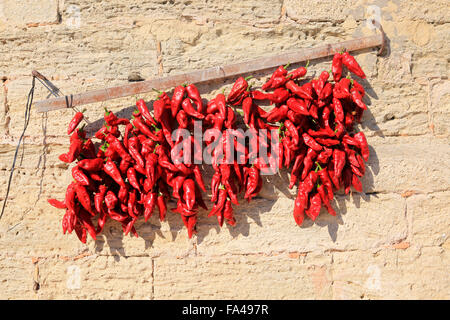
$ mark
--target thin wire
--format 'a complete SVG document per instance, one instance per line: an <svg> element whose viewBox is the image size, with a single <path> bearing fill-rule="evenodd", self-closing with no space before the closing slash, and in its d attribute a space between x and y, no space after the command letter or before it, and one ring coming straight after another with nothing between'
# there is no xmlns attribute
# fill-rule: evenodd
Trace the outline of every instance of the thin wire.
<svg viewBox="0 0 450 320"><path fill-rule="evenodd" d="M32 81L32 85L30 90L28 94L26 107L25 110L25 115L24 117L25 119L23 131L19 139L19 141L16 147L16 149L12 165L8 183L7 188L6 195L4 199L2 210L0 214L0 220L3 215L6 205L9 194L11 184L18 152L19 149L29 123L31 111L31 105L32 107L35 85L35 78L33 75Z"/></svg>

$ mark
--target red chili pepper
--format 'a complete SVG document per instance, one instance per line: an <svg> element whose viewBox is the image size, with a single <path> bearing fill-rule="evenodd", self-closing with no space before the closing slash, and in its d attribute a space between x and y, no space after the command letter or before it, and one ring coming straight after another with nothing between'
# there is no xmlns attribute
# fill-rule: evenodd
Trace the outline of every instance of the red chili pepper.
<svg viewBox="0 0 450 320"><path fill-rule="evenodd" d="M334 176L338 179L340 178L341 174L346 162L346 156L345 152L338 149L334 149L333 153L334 169Z"/></svg>
<svg viewBox="0 0 450 320"><path fill-rule="evenodd" d="M333 89L333 97L339 99L344 99L349 98L351 97L350 90L350 86L351 82L350 79L346 78L342 78L338 83L336 83Z"/></svg>
<svg viewBox="0 0 450 320"><path fill-rule="evenodd" d="M197 215L193 215L189 217L187 222L188 236L190 238L192 238L192 235L196 233L196 227L197 219Z"/></svg>
<svg viewBox="0 0 450 320"><path fill-rule="evenodd" d="M139 112L150 124L155 125L156 125L156 123L148 109L148 108L144 100L142 99L140 99L136 101L136 105L139 111Z"/></svg>
<svg viewBox="0 0 450 320"><path fill-rule="evenodd" d="M183 110L179 110L177 114L176 115L176 119L179 125L180 130L181 129L184 129L188 127L188 117L187 113Z"/></svg>
<svg viewBox="0 0 450 320"><path fill-rule="evenodd" d="M158 194L155 192L148 192L144 198L144 219L146 223L151 216L153 212L156 205L157 199Z"/></svg>
<svg viewBox="0 0 450 320"><path fill-rule="evenodd" d="M295 222L300 226L302 225L304 218L305 203L307 203L308 199L308 195L299 187L296 199L295 198L293 214Z"/></svg>
<svg viewBox="0 0 450 320"><path fill-rule="evenodd" d="M318 108L316 104L314 102L309 108L309 112L312 117L316 119L318 119Z"/></svg>
<svg viewBox="0 0 450 320"><path fill-rule="evenodd" d="M266 114L266 120L269 122L273 123L281 121L286 118L287 114L287 113L289 109L287 105L284 104L279 107L274 107L270 112Z"/></svg>
<svg viewBox="0 0 450 320"><path fill-rule="evenodd" d="M128 181L132 187L136 189L140 192L141 192L140 184L139 183L136 175L136 171L134 167L129 167L127 170L127 177Z"/></svg>
<svg viewBox="0 0 450 320"><path fill-rule="evenodd" d="M103 159L99 158L94 158L96 159L84 159L77 162L77 166L80 168L89 172L102 170L103 166Z"/></svg>
<svg viewBox="0 0 450 320"><path fill-rule="evenodd" d="M107 191L105 196L104 199L105 204L108 209L114 209L118 203L118 199L116 195L115 195L113 191L109 190L110 191Z"/></svg>
<svg viewBox="0 0 450 320"><path fill-rule="evenodd" d="M281 143L283 144L284 150L284 165L287 169L288 168L293 157L293 151L291 147L291 142L289 137L286 136L281 139Z"/></svg>
<svg viewBox="0 0 450 320"><path fill-rule="evenodd" d="M197 87L193 84L191 84L186 87L186 91L189 98L192 99L197 107L197 112L201 114L203 111L203 103L199 92Z"/></svg>
<svg viewBox="0 0 450 320"><path fill-rule="evenodd" d="M108 132L108 130L104 124L94 135L97 139L101 140L105 140L106 136Z"/></svg>
<svg viewBox="0 0 450 320"><path fill-rule="evenodd" d="M104 212L103 203L105 196L105 195L107 191L107 187L104 185L100 185L99 188L98 192L94 195L94 206L97 212L100 213Z"/></svg>
<svg viewBox="0 0 450 320"><path fill-rule="evenodd" d="M287 105L289 108L290 109L297 114L300 114L308 116L310 114L303 100L300 100L292 97L287 100Z"/></svg>
<svg viewBox="0 0 450 320"><path fill-rule="evenodd" d="M70 145L68 153L60 155L59 158L62 161L68 163L74 162L81 152L83 144L83 139L78 130L76 130L72 135L70 139Z"/></svg>
<svg viewBox="0 0 450 320"><path fill-rule="evenodd" d="M348 52L344 52L342 55L342 62L348 69L348 70L356 75L361 78L366 78L366 76L362 69L353 56L351 56Z"/></svg>
<svg viewBox="0 0 450 320"><path fill-rule="evenodd" d="M180 214L182 218L187 218L193 216L197 214L197 211L195 210L189 210L185 204L180 200L177 202L177 206L176 208L172 208L171 211L175 212ZM185 220L186 222L188 221L186 220Z"/></svg>
<svg viewBox="0 0 450 320"><path fill-rule="evenodd" d="M355 89L360 93L361 97L364 97L365 93L365 90L363 86L356 81L357 80L352 79L351 82L352 85L354 89Z"/></svg>
<svg viewBox="0 0 450 320"><path fill-rule="evenodd" d="M118 125L115 123L117 122L119 118L111 111L109 111L105 106L104 111L105 109L104 115L104 119L107 125L110 126L114 126Z"/></svg>
<svg viewBox="0 0 450 320"><path fill-rule="evenodd" d="M260 174L260 172L257 168L253 166L248 169L248 177L245 194L244 197L246 200L247 198L250 203L250 201L254 196L256 196L257 192L256 192L261 180L262 181Z"/></svg>
<svg viewBox="0 0 450 320"><path fill-rule="evenodd" d="M185 179L183 183L183 200L184 200L186 204L188 209L191 210L194 208L196 198L195 193L195 182L191 179Z"/></svg>
<svg viewBox="0 0 450 320"><path fill-rule="evenodd" d="M127 170L130 166L131 165L131 161L125 160L127 159L122 159L120 162L119 166L119 170L121 173L122 174L126 175Z"/></svg>
<svg viewBox="0 0 450 320"><path fill-rule="evenodd" d="M64 202L59 201L55 199L47 199L48 203L54 207L60 209L65 209L67 208L65 204L64 203Z"/></svg>
<svg viewBox="0 0 450 320"><path fill-rule="evenodd" d="M81 223L79 223L75 225L74 228L75 231L77 236L82 243L86 243L87 237L87 233L86 229L82 228Z"/></svg>
<svg viewBox="0 0 450 320"><path fill-rule="evenodd" d="M166 113L163 113L161 117L160 122L162 129L162 133L165 138L165 139L172 149L174 146L174 144L172 140L172 132L171 121L169 113L165 112Z"/></svg>
<svg viewBox="0 0 450 320"><path fill-rule="evenodd" d="M333 152L333 149L325 147L324 146L324 150L317 156L317 161L324 164L328 163L328 159L332 156Z"/></svg>
<svg viewBox="0 0 450 320"><path fill-rule="evenodd" d="M78 183L74 184L76 195L80 203L90 214L94 216L95 214L96 213L92 210L90 197L89 194L84 186Z"/></svg>
<svg viewBox="0 0 450 320"><path fill-rule="evenodd" d="M332 103L333 108L335 115L337 121L343 122L344 120L344 112L342 104L340 100L336 98L333 98Z"/></svg>
<svg viewBox="0 0 450 320"><path fill-rule="evenodd" d="M164 113L166 109L166 105L164 101L165 100L159 99L153 102L153 106L154 118L156 122L160 122L161 117L163 113Z"/></svg>
<svg viewBox="0 0 450 320"><path fill-rule="evenodd" d="M311 219L311 220L315 221L320 212L322 201L321 203L321 198L319 193L315 193L314 195L310 197L310 202L309 207L306 211L306 213Z"/></svg>
<svg viewBox="0 0 450 320"><path fill-rule="evenodd" d="M275 89L273 93L270 98L271 102L277 104L285 102L290 96L290 93L284 88L280 87L280 88Z"/></svg>
<svg viewBox="0 0 450 320"><path fill-rule="evenodd" d="M216 102L215 103L215 98L211 99L207 104L207 106L206 113L208 114L212 114L216 112L217 112L218 108Z"/></svg>
<svg viewBox="0 0 450 320"><path fill-rule="evenodd" d="M349 166L346 166L343 171L342 176L343 183L345 195L346 193L347 195L350 191L352 183L352 178L353 174Z"/></svg>
<svg viewBox="0 0 450 320"><path fill-rule="evenodd" d="M272 84L275 77L285 76L287 73L286 66L279 66L274 72L271 77L266 83L262 85L261 89L264 90L265 90L271 87Z"/></svg>
<svg viewBox="0 0 450 320"><path fill-rule="evenodd" d="M297 181L299 174L299 170L304 159L305 155L303 154L298 154L295 159L293 167L291 173L290 183L288 187L291 190Z"/></svg>
<svg viewBox="0 0 450 320"><path fill-rule="evenodd" d="M223 210L227 197L227 192L223 186L221 187L219 187L218 198L212 209L208 215L208 217L210 217L214 215L221 214L219 213Z"/></svg>
<svg viewBox="0 0 450 320"><path fill-rule="evenodd" d="M76 206L75 199L76 195L75 188L75 182L73 182L67 186L64 202L68 210L75 212L76 210Z"/></svg>
<svg viewBox="0 0 450 320"><path fill-rule="evenodd" d="M222 177L221 182L222 184L225 188L229 197L230 197L231 201L237 205L239 205L237 198L237 189L232 179L231 181L231 166L226 164L220 164L220 169Z"/></svg>
<svg viewBox="0 0 450 320"><path fill-rule="evenodd" d="M231 201L226 201L223 211L223 216L226 220L226 221L229 225L234 226L236 225L236 221L234 217Z"/></svg>
<svg viewBox="0 0 450 320"><path fill-rule="evenodd" d="M228 106L226 109L227 110L226 119L224 122L224 126L228 129L234 128L233 127L235 123L236 119L236 117L234 111L231 107Z"/></svg>
<svg viewBox="0 0 450 320"><path fill-rule="evenodd" d="M83 112L76 112L69 124L68 127L67 134L71 134L76 128L82 120L83 120L84 116Z"/></svg>
<svg viewBox="0 0 450 320"><path fill-rule="evenodd" d="M333 187L331 179L327 169L325 168L321 168L319 165L319 169L318 174L321 180L327 191L329 200L330 202L333 198Z"/></svg>
<svg viewBox="0 0 450 320"><path fill-rule="evenodd" d="M88 177L78 166L74 166L71 171L72 172L72 176L74 179L76 181L82 185L87 186L91 184L91 183Z"/></svg>
<svg viewBox="0 0 450 320"><path fill-rule="evenodd" d="M359 91L354 88L353 87L350 91L353 102L360 108L364 110L368 109L367 108L367 107L362 100L362 98L359 92Z"/></svg>
<svg viewBox="0 0 450 320"><path fill-rule="evenodd" d="M248 84L247 80L252 77L251 76L246 78L242 77L239 77L235 82L226 100L229 103L233 103L237 101L244 93L248 88Z"/></svg>
<svg viewBox="0 0 450 320"><path fill-rule="evenodd" d="M303 161L303 163L304 167L302 172L301 179L304 180L308 175L314 163L315 158L317 157L317 153L314 150L314 149L309 148Z"/></svg>
<svg viewBox="0 0 450 320"><path fill-rule="evenodd" d="M171 111L172 117L175 117L180 109L182 101L183 101L186 92L186 88L182 85L178 85L174 90L171 101Z"/></svg>
<svg viewBox="0 0 450 320"><path fill-rule="evenodd" d="M184 111L190 116L200 119L204 119L205 116L197 111L193 106L190 99L189 98L185 98L181 104Z"/></svg>
<svg viewBox="0 0 450 320"><path fill-rule="evenodd" d="M114 149L121 158L127 161L131 161L132 159L130 155L128 154L127 149L123 146L122 142L117 139L117 138L110 134L108 134L106 138L106 141L109 143L110 147Z"/></svg>
<svg viewBox="0 0 450 320"><path fill-rule="evenodd" d="M158 194L156 202L156 206L158 207L159 213L160 221L163 221L164 220L166 215L167 209L164 196L162 194Z"/></svg>
<svg viewBox="0 0 450 320"><path fill-rule="evenodd" d="M306 75L307 71L307 66L305 67L300 67L290 72L286 77L287 78L290 80L294 80L302 77Z"/></svg>
<svg viewBox="0 0 450 320"><path fill-rule="evenodd" d="M115 149L105 142L106 143L99 148L102 150L104 150L104 157L107 158L108 158L114 161L119 160L120 158Z"/></svg>
<svg viewBox="0 0 450 320"><path fill-rule="evenodd" d="M320 138L319 137L315 139L318 143L324 146L330 146L339 145L340 141L335 139L332 139Z"/></svg>
<svg viewBox="0 0 450 320"><path fill-rule="evenodd" d="M367 141L365 136L363 132L359 132L355 134L353 138L356 140L361 151L361 154L365 161L368 161L370 153Z"/></svg>
<svg viewBox="0 0 450 320"><path fill-rule="evenodd" d="M128 201L129 187L127 186L123 187L120 187L119 191L118 192L118 198L121 204L122 204L126 205ZM123 210L126 211L127 211L127 209Z"/></svg>
<svg viewBox="0 0 450 320"><path fill-rule="evenodd" d="M356 174L352 174L352 185L355 189L356 191L361 192L362 192L362 185L357 175Z"/></svg>
<svg viewBox="0 0 450 320"><path fill-rule="evenodd" d="M312 149L317 152L320 152L323 148L322 146L315 141L315 139L305 132L305 133L302 134L303 140L306 145Z"/></svg>
<svg viewBox="0 0 450 320"><path fill-rule="evenodd" d="M284 122L284 126L287 128L287 132L291 138L292 143L294 146L298 146L300 141L299 136L297 129L293 123L289 120L287 118Z"/></svg>
<svg viewBox="0 0 450 320"><path fill-rule="evenodd" d="M283 86L290 78L283 76L277 76L279 77L274 77L270 86L270 89L276 89Z"/></svg>
<svg viewBox="0 0 450 320"><path fill-rule="evenodd" d="M142 133L153 140L157 142L162 142L162 140L150 130L142 120L140 117L133 115L132 122L133 125Z"/></svg>
<svg viewBox="0 0 450 320"><path fill-rule="evenodd" d="M250 116L252 112L253 103L253 99L250 97L248 97L243 100L242 107L244 115L244 123L248 125L249 123Z"/></svg>
<svg viewBox="0 0 450 320"><path fill-rule="evenodd" d="M165 152L165 151L161 145L159 145L155 148L155 152L158 156L158 164L162 167L174 172L178 172L179 171L178 169L175 165L171 163L169 158Z"/></svg>
<svg viewBox="0 0 450 320"><path fill-rule="evenodd" d="M336 52L333 57L332 64L332 73L334 81L337 82L341 79L342 73L342 57L340 53Z"/></svg>
<svg viewBox="0 0 450 320"><path fill-rule="evenodd" d="M327 82L324 86L319 96L320 101L321 100L325 100L332 95L333 89L333 87L331 83Z"/></svg>
<svg viewBox="0 0 450 320"><path fill-rule="evenodd" d="M81 209L79 215L80 220L79 220L92 238L95 240L96 240L96 230L91 220L91 218L88 213L85 210Z"/></svg>
<svg viewBox="0 0 450 320"><path fill-rule="evenodd" d="M198 165L194 165L193 171L194 173L195 179L200 188L205 192L206 192L206 190L202 175L200 169Z"/></svg>
<svg viewBox="0 0 450 320"><path fill-rule="evenodd" d="M123 179L119 170L114 162L110 160L106 160L108 161L104 164L104 169L105 173L109 175L113 180L121 186L125 187L125 183Z"/></svg>
<svg viewBox="0 0 450 320"><path fill-rule="evenodd" d="M216 202L218 196L220 183L221 181L221 175L220 171L216 171L212 177L211 182L211 192L212 196L211 198L211 202Z"/></svg>
<svg viewBox="0 0 450 320"><path fill-rule="evenodd" d="M264 93L260 91L256 90L252 91L251 90L250 96L252 99L257 100L271 100L273 96L273 93Z"/></svg>

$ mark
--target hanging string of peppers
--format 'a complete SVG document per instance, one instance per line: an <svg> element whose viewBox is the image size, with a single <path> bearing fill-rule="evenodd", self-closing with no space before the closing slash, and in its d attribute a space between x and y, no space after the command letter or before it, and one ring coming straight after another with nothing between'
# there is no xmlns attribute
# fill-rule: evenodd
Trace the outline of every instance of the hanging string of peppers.
<svg viewBox="0 0 450 320"><path fill-rule="evenodd" d="M365 94L364 88L350 76L342 77L344 68L364 79L365 75L353 56L345 52L334 54L331 72L323 71L318 78L310 81L301 80L307 73L307 66L288 72L287 66L280 66L259 90L252 90L247 78L238 77L227 97L221 92L205 105L195 84L176 86L171 97L165 92L160 92L151 113L143 99L138 100L131 120L119 117L105 108L104 124L92 138L87 138L83 127L78 128L84 116L82 112L77 112L67 128L70 139L69 151L59 156L60 161L76 164L71 170L73 181L68 185L64 200L47 199L52 206L65 210L62 222L63 233L75 231L81 242L86 243L88 233L94 240L103 229L108 218L121 223L124 233L139 236L133 224L141 217L148 221L157 207L160 221L164 220L168 211L168 201L176 201L176 206L169 211L179 214L188 231L189 239L195 234L199 207L209 211L208 217L216 216L220 227L226 222L234 227L236 223L232 205L239 205L239 193L248 201L257 196L263 186L262 175L271 174L270 167L290 169L290 189L297 185L297 196L294 203L293 217L297 224L302 225L305 215L315 221L323 205L330 215L337 215L331 203L337 190L343 188L346 195L352 187L359 192L363 190L359 178L363 176L369 156L369 148L363 132L355 132L355 123L360 121L366 106L362 100ZM208 208L203 198L206 188L200 167L203 159L204 143L210 156L214 171L210 184L212 208ZM247 143L237 125L236 106L242 106L243 122L253 134ZM270 111L265 111L258 103L275 105ZM262 157L259 152L262 147L267 148L267 157ZM102 142L98 149L91 139L95 137ZM220 135L210 136L205 132L215 129ZM201 137L194 135L200 122ZM238 153L238 158L227 158ZM92 222L96 216L97 226ZM274 145L269 142L277 139Z"/></svg>

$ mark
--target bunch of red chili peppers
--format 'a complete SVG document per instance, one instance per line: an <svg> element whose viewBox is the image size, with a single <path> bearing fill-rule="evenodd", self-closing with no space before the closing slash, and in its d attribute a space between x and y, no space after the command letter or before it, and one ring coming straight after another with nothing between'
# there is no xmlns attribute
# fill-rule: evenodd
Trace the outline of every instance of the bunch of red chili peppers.
<svg viewBox="0 0 450 320"><path fill-rule="evenodd" d="M112 112L105 109L103 126L95 133L95 137L104 143L96 150L91 138L87 138L82 128L76 128L83 119L83 114L77 113L70 123L68 130L71 134L69 152L59 156L60 161L76 164L72 169L73 182L68 186L64 200L48 199L49 204L66 210L62 223L64 233L75 231L80 240L84 243L88 232L94 239L102 230L107 219L115 220L121 223L125 234L132 233L137 236L134 226L139 217L143 216L146 222L158 207L160 221L165 219L168 200L174 199L178 205L170 211L180 214L191 238L196 231L197 212L199 207L207 209L202 197L201 190L206 191L201 172L198 166L191 161L174 163L171 156L175 149L177 141L172 141L172 132L175 126L192 130L195 120L204 120L203 103L197 88L193 84L186 86L177 86L171 99L165 92L161 92L158 98L153 104L153 114L149 112L145 102L141 99L136 102L137 109L133 114L132 119L119 118ZM91 221L97 216L97 228ZM199 155L197 146L194 157ZM188 139L195 147L194 139Z"/></svg>
<svg viewBox="0 0 450 320"><path fill-rule="evenodd" d="M286 66L280 66L262 87L265 92L253 90L242 102L245 123L251 127L266 127L269 123L279 128L278 168L289 167L291 172L289 189L298 184L298 191L294 206L294 218L298 225L302 224L305 214L313 220L317 218L323 205L331 215L337 215L331 204L334 192L343 187L346 195L352 186L358 191L363 191L359 178L363 176L365 171L365 162L369 157L369 148L363 132L355 132L354 124L361 121L362 114L367 108L362 99L365 93L364 88L355 80L342 76L344 68L361 78L365 78L365 74L355 59L348 52L334 54L331 73L323 71L318 78L310 81L299 80L307 74L307 67L301 67L290 72L286 71ZM256 105L255 101L265 100L275 105L270 111L266 112Z"/></svg>
<svg viewBox="0 0 450 320"><path fill-rule="evenodd" d="M180 215L188 231L189 239L196 231L198 207L208 210L202 195L206 190L199 164L202 160L204 142L212 157L213 174L210 185L212 206L209 216L216 216L221 227L224 221L235 226L232 204L239 205L238 194L245 190L243 198L249 201L259 193L262 187L261 173L267 173L269 166L290 168L291 174L289 189L298 184L298 192L294 207L294 219L301 226L305 214L315 221L323 205L332 216L336 214L331 204L334 192L343 187L346 195L352 186L361 193L362 187L359 178L363 176L369 155L368 145L363 132L355 132L354 123L360 121L366 106L362 101L365 91L357 81L342 76L344 68L362 78L366 76L352 56L345 52L334 54L331 72L323 71L318 78L310 81L300 80L307 74L307 66L288 72L286 66L280 66L262 87L263 91L251 90L246 78L238 77L227 97L221 93L205 105L195 85L178 85L170 98L166 92L159 92L158 98L153 104L153 115L142 98L138 100L131 120L117 117L114 113L105 109L104 124L94 135L101 142L98 148L82 128L77 128L84 117L82 112L77 112L69 125L70 144L68 152L59 156L60 161L75 164L71 170L73 180L67 188L64 200L48 199L51 205L66 210L62 223L63 233L75 231L79 239L85 244L88 232L93 239L103 230L106 220L111 219L120 222L125 234L131 233L138 237L134 224L142 215L147 222L157 206L161 222L166 218L168 200L176 201L176 207L170 210ZM255 136L246 144L241 131L237 130L234 107L242 105L243 121ZM215 129L222 134L218 138L205 136L202 142L193 134L199 121L202 125L202 134L209 129ZM278 132L277 150L271 150L269 143L273 129ZM267 112L256 103L264 100L275 106ZM268 146L268 158L261 157L258 152L261 146ZM227 160L227 156L235 152L242 158ZM184 129L178 131L173 139L172 134L175 129ZM97 226L92 222L95 216L97 220ZM231 130L234 136L227 134Z"/></svg>

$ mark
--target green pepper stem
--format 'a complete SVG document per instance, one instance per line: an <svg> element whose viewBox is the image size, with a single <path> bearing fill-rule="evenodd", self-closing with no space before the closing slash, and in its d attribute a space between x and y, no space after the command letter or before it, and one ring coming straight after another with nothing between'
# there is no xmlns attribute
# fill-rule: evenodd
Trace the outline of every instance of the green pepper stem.
<svg viewBox="0 0 450 320"><path fill-rule="evenodd" d="M317 169L322 170L323 169L320 165L318 161L315 162L317 166L316 169L316 171L317 173Z"/></svg>
<svg viewBox="0 0 450 320"><path fill-rule="evenodd" d="M245 81L247 81L252 78L254 77L250 75L250 76L244 78Z"/></svg>

